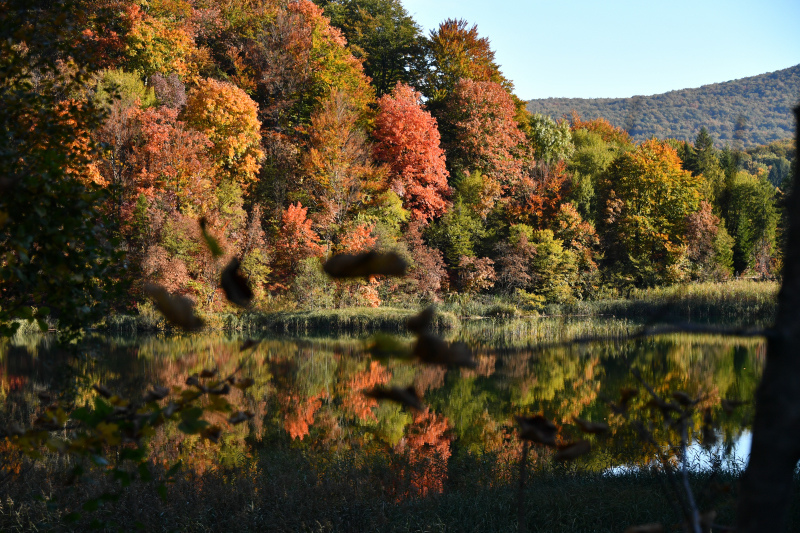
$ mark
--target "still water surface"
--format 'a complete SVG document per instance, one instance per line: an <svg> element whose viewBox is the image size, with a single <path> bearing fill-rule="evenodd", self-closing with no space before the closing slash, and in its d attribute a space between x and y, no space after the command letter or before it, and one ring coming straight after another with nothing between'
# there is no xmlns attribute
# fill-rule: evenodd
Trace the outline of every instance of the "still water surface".
<svg viewBox="0 0 800 533"><path fill-rule="evenodd" d="M584 437L573 422L575 417L608 423L609 433L590 437L593 451L571 467L613 473L649 466L660 456L678 458L680 438L647 403L652 399L630 372L634 368L657 393L666 398L679 391L699 399L689 432L688 457L695 469L709 468L717 457L733 467L745 460L749 444L748 424L754 414L751 404L726 413L720 406L721 398L751 400L760 375L765 345L760 340L677 334L630 341L621 337L636 326L624 321L535 320L500 323L478 321L445 336L468 343L479 362L475 370L441 368L403 359L374 359L366 348L369 340L344 336L295 338L264 337L254 349L239 350L245 337L219 333L170 336L123 336L93 335L77 359L61 351L50 336L17 337L0 345L0 392L6 417L29 423L39 405L37 392L57 391L79 404L92 400L94 383L103 383L118 394L136 397L154 385L182 388L188 375L213 367L225 375L240 367L239 376L254 378L256 385L243 394L235 390L230 402L256 414L251 422L233 428L211 418L225 427L225 436L218 445L162 430L151 444L155 462L183 459L188 466L201 471L258 454L268 443L282 443L294 450L336 454L344 450L367 457L403 457L413 465L417 460L426 474L416 482L417 491L440 490L457 458L487 458L496 470L489 478L503 478L521 449L513 416L541 413L558 425L560 443ZM419 413L365 397L363 391L374 386L414 386L428 408ZM618 402L623 388L634 388L641 392L631 400L625 416L613 414L609 403ZM701 428L707 409L719 441L712 447L702 439ZM534 446L531 457L534 467L552 465L552 451ZM596 334L607 339L583 345L558 344L585 334ZM647 445L633 427L637 421L647 427L659 446ZM412 337L398 337L410 346Z"/></svg>

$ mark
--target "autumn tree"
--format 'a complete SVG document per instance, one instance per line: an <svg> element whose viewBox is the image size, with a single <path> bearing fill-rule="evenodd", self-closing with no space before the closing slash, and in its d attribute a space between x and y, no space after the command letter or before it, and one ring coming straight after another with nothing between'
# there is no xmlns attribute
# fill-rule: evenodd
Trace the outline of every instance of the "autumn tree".
<svg viewBox="0 0 800 533"><path fill-rule="evenodd" d="M604 217L602 221L602 232L609 266L635 285L650 285L660 282L679 279L683 275L677 267L685 241L685 218L699 208L701 180L683 168L675 150L665 143L652 139L641 144L635 150L622 154L612 163L600 185Z"/></svg>
<svg viewBox="0 0 800 533"><path fill-rule="evenodd" d="M504 292L512 293L517 289L528 289L532 279L529 270L529 266L536 253L536 249L529 241L532 236L532 228L524 225L512 225L509 229L509 238L502 241L495 247L498 254L497 265L497 283Z"/></svg>
<svg viewBox="0 0 800 533"><path fill-rule="evenodd" d="M399 0L318 0L317 3L323 7L325 15L329 17L332 25L340 29L347 40L348 46L355 57L362 60L365 74L371 79L378 96L391 92L399 82L415 86L419 86L419 80L424 74L424 41L419 26L408 13Z"/></svg>
<svg viewBox="0 0 800 533"><path fill-rule="evenodd" d="M477 26L469 26L466 20L446 19L437 29L432 31L427 43L430 57L430 65L424 91L426 97L435 101L441 101L451 92L462 79L468 79L477 82L491 82L501 85L508 91L512 88L511 83L501 74L488 38L479 36Z"/></svg>
<svg viewBox="0 0 800 533"><path fill-rule="evenodd" d="M372 194L381 190L384 184L383 170L373 165L371 159L371 150L364 132L358 124L359 114L350 96L342 91L334 91L317 112L313 115L307 151L303 159L304 176L300 184L300 194L306 193L309 201L314 207L320 226L328 231L328 240L338 230L354 210L370 200Z"/></svg>
<svg viewBox="0 0 800 533"><path fill-rule="evenodd" d="M570 182L565 161L560 161L550 164L543 161L529 162L518 180L510 184L506 209L508 218L514 222L520 222L544 229L558 211L560 206L570 189Z"/></svg>
<svg viewBox="0 0 800 533"><path fill-rule="evenodd" d="M211 79L200 80L196 87L190 94L181 116L190 126L206 135L212 144L209 154L216 164L220 173L245 188L255 180L263 153L260 148L260 122L258 118L258 105L241 89L232 84Z"/></svg>
<svg viewBox="0 0 800 533"><path fill-rule="evenodd" d="M689 274L692 278L701 280L712 279L718 280L730 277L733 266L733 255L734 241L727 232L725 226L720 224L720 219L713 214L711 204L701 200L699 210L687 216L686 229L687 257L691 262Z"/></svg>
<svg viewBox="0 0 800 533"><path fill-rule="evenodd" d="M484 182L479 211L482 215L488 213L510 184L519 180L522 174L522 163L518 157L518 151L524 140L524 135L517 125L515 118L515 104L509 93L495 81L477 82L464 78L456 83L452 96L447 103L446 120L452 127L454 133L452 141L445 145L451 174L480 171L484 178Z"/></svg>
<svg viewBox="0 0 800 533"><path fill-rule="evenodd" d="M191 129L182 121L178 120L178 110L162 107L135 111L134 115L139 131L138 145L135 149L132 159L136 168L134 177L137 195L142 193L151 198L163 194L176 209L190 214L201 215L205 213L213 206L214 188L218 183L218 177L213 164L205 153L214 145L205 134Z"/></svg>
<svg viewBox="0 0 800 533"><path fill-rule="evenodd" d="M320 243L319 235L312 229L312 222L307 216L308 209L303 207L299 202L295 205L291 205L282 213L281 224L274 242L273 270L279 284L286 287L290 284L297 267L302 260L311 257L319 257L323 255L324 250Z"/></svg>
<svg viewBox="0 0 800 533"><path fill-rule="evenodd" d="M586 121L582 120L576 112L573 112L571 119L571 130L574 132L580 130L585 130L591 133L596 133L601 137L603 141L621 146L628 146L632 145L633 141L629 134L621 128L613 126L608 120L601 118Z"/></svg>
<svg viewBox="0 0 800 533"><path fill-rule="evenodd" d="M555 238L561 241L564 249L571 252L575 255L577 271L577 282L571 282L573 292L579 297L588 297L599 285L599 264L603 256L598 235L593 224L583 219L575 207L570 202L564 202L559 206L558 211L550 222L550 228L553 232Z"/></svg>
<svg viewBox="0 0 800 533"><path fill-rule="evenodd" d="M420 220L410 222L404 234L404 240L408 247L412 261L408 275L414 285L411 292L421 295L430 300L435 300L439 292L447 288L447 274L442 252L438 249L428 246L423 239L423 225Z"/></svg>
<svg viewBox="0 0 800 533"><path fill-rule="evenodd" d="M359 112L363 112L374 97L374 92L365 75L360 61L352 55L340 30L332 26L320 7L308 0L259 4L244 10L233 4L223 7L223 17L230 21L227 30L209 44L221 63L227 65L236 83L251 92L260 109L260 118L266 128L292 129L308 123L314 110L333 91L338 90L349 94Z"/></svg>
<svg viewBox="0 0 800 533"><path fill-rule="evenodd" d="M145 10L134 2L126 7L124 13L130 28L124 38L126 62L125 67L138 72L147 77L156 74L168 75L174 73L184 77L197 71L191 57L196 55L193 27L190 21L176 16L182 14L191 15L191 7L185 3L185 11L181 13L179 2L171 2L178 10L163 10L160 14L157 9ZM156 2L154 7L163 6L169 2Z"/></svg>
<svg viewBox="0 0 800 533"><path fill-rule="evenodd" d="M447 181L449 174L446 168L444 152L440 146L440 138L436 121L421 105L421 94L407 85L398 83L390 95L384 95L378 102L378 110L373 135L377 142L374 151L376 159L387 164L390 170L389 187L403 199L403 207L411 212L412 219L427 221L444 213L447 207L450 190Z"/></svg>

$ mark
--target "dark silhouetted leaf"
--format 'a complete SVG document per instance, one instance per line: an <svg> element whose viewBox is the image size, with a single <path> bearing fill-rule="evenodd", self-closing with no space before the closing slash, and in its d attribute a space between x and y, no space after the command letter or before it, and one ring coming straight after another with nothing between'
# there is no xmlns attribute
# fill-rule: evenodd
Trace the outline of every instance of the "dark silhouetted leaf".
<svg viewBox="0 0 800 533"><path fill-rule="evenodd" d="M224 253L221 247L216 239L208 233L207 228L207 222L204 216L199 221L200 226L202 235L213 257L217 258L223 255Z"/></svg>
<svg viewBox="0 0 800 533"><path fill-rule="evenodd" d="M580 430L586 433L597 434L608 432L609 428L608 424L601 422L594 422L581 419L575 417L573 419Z"/></svg>
<svg viewBox="0 0 800 533"><path fill-rule="evenodd" d="M372 251L358 254L341 254L331 257L323 266L323 270L333 278L345 278L366 277L378 275L395 276L405 276L407 268L407 264L399 255L393 252L385 253Z"/></svg>
<svg viewBox="0 0 800 533"><path fill-rule="evenodd" d="M528 440L534 442L551 446L556 446L555 438L557 434L557 428L552 422L540 415L528 417L515 417L520 427L519 437L524 440Z"/></svg>
<svg viewBox="0 0 800 533"><path fill-rule="evenodd" d="M211 441L217 444L221 437L222 431L220 427L215 425L210 426L202 430L201 435L202 437Z"/></svg>
<svg viewBox="0 0 800 533"><path fill-rule="evenodd" d="M99 384L94 384L93 388L96 392L102 396L107 399L112 397L112 393L109 389L104 386Z"/></svg>
<svg viewBox="0 0 800 533"><path fill-rule="evenodd" d="M413 348L412 355L417 357L422 361L429 364L473 368L477 368L477 363L474 359L470 350L464 343L458 342L450 344L436 336L427 333L419 336Z"/></svg>
<svg viewBox="0 0 800 533"><path fill-rule="evenodd" d="M232 378L232 385L240 389L241 390L245 390L255 384L253 378L248 378L238 379Z"/></svg>
<svg viewBox="0 0 800 533"><path fill-rule="evenodd" d="M185 330L192 331L200 329L203 325L203 321L194 314L193 303L188 298L178 295L173 295L167 292L164 288L154 284L146 284L144 290L153 300L157 308L164 316L168 322Z"/></svg>
<svg viewBox="0 0 800 533"><path fill-rule="evenodd" d="M156 401L163 399L170 393L169 389L165 387L156 387L147 393L144 399L145 402L149 402Z"/></svg>
<svg viewBox="0 0 800 533"><path fill-rule="evenodd" d="M638 395L638 390L631 388L623 388L620 392L620 403L624 406L628 404L630 400Z"/></svg>
<svg viewBox="0 0 800 533"><path fill-rule="evenodd" d="M407 324L408 329L412 332L420 335L429 331L432 325L435 313L435 309L433 306L429 306L416 315L408 319Z"/></svg>
<svg viewBox="0 0 800 533"><path fill-rule="evenodd" d="M254 414L249 411L238 411L230 416L228 420L229 424L236 425L245 422L253 418Z"/></svg>
<svg viewBox="0 0 800 533"><path fill-rule="evenodd" d="M244 341L244 342L240 348L240 351L244 351L257 346L259 343L260 345L261 340L248 339Z"/></svg>
<svg viewBox="0 0 800 533"><path fill-rule="evenodd" d="M554 455L554 460L559 461L565 461L572 460L588 453L591 451L591 446L589 442L585 440L580 440L566 445L559 448L559 451Z"/></svg>
<svg viewBox="0 0 800 533"><path fill-rule="evenodd" d="M226 395L230 393L230 387L227 383L223 383L218 386L208 390L209 394L216 395Z"/></svg>
<svg viewBox="0 0 800 533"><path fill-rule="evenodd" d="M681 391L677 391L672 393L672 397L680 404L686 407L693 405L697 402L693 398L686 393Z"/></svg>
<svg viewBox="0 0 800 533"><path fill-rule="evenodd" d="M376 387L372 389L364 391L363 395L379 400L388 400L393 401L420 411L424 411L424 407L416 391L412 385L404 389L397 387L386 388L382 387Z"/></svg>
<svg viewBox="0 0 800 533"><path fill-rule="evenodd" d="M411 357L411 352L406 344L398 339L394 336L382 333L377 333L368 340L366 349L372 356L379 359L398 358L405 359Z"/></svg>
<svg viewBox="0 0 800 533"><path fill-rule="evenodd" d="M737 400L721 399L721 405L722 409L728 414L731 414L738 407L745 405L750 402Z"/></svg>
<svg viewBox="0 0 800 533"><path fill-rule="evenodd" d="M229 301L241 307L248 307L253 297L253 293L248 284L246 279L240 274L239 269L240 264L238 258L233 258L221 273L221 285L226 296Z"/></svg>

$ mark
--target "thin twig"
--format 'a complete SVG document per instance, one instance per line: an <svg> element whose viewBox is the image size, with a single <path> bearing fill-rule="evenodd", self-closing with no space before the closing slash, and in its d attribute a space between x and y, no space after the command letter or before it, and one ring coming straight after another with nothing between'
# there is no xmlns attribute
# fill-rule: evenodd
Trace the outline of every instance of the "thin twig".
<svg viewBox="0 0 800 533"><path fill-rule="evenodd" d="M525 512L525 488L527 465L527 461L529 450L529 444L527 440L523 440L523 448L520 463L519 488L518 495L518 508L517 512L518 524L518 533L526 533Z"/></svg>
<svg viewBox="0 0 800 533"><path fill-rule="evenodd" d="M682 476L685 492L689 507L691 524L694 533L702 533L700 522L700 514L696 504L692 490L689 482L687 452L687 445L688 441L687 426L685 418L681 418L681 454Z"/></svg>

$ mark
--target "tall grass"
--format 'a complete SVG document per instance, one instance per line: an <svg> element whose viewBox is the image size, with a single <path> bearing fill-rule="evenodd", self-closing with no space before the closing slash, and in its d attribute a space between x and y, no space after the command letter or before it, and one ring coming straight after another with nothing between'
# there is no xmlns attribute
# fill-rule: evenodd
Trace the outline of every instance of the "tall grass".
<svg viewBox="0 0 800 533"><path fill-rule="evenodd" d="M708 320L739 324L748 322L765 323L774 319L777 294L780 285L776 282L760 282L749 280L736 280L727 282L692 283L645 289L635 289L625 299L611 300L583 301L572 304L547 307L544 314L604 316L629 317L643 319L654 319L666 321L698 321Z"/></svg>
<svg viewBox="0 0 800 533"><path fill-rule="evenodd" d="M437 305L439 311L435 329L442 331L457 328L460 320L484 318L507 322L511 328L526 327L518 320L546 316L630 318L639 321L718 321L733 325L769 323L774 317L778 283L736 280L722 283L695 283L645 289L635 289L624 299L585 300L564 304L550 304L538 309L529 309L509 295L451 295ZM269 312L221 313L204 315L207 329L250 332L265 331L298 335L313 333L342 333L363 334L378 330L404 332L407 318L418 312L418 308L393 307L363 308L300 310ZM151 306L142 306L138 315L111 315L98 328L125 334L164 329L167 325Z"/></svg>
<svg viewBox="0 0 800 533"><path fill-rule="evenodd" d="M66 484L68 465L41 467L25 472L25 481L6 485L0 503L0 530L10 532L39 530L86 531L93 520L105 522L109 530L180 531L264 531L287 532L353 531L374 532L517 531L517 479L497 480L492 484L475 482L474 473L484 467L485 458L466 457L457 462L451 461L450 475L443 492L422 497L398 498L393 488L396 474L384 461L362 461L346 450L321 464L315 454L273 444L270 449L260 449L256 459L236 469L219 468L203 475L185 473L169 486L166 500L159 499L155 482L134 484L122 491L117 501L105 503L94 512L82 512L81 504L104 491L117 488L100 475L94 482L70 486ZM528 531L557 532L618 532L636 524L659 522L669 531L682 520L672 509L663 489L662 474L648 471L630 472L617 475L581 471L567 466L535 470L527 481L523 514ZM715 523L733 524L737 473L693 473L689 478L702 506L713 506L718 512ZM713 500L703 496L706 488L727 485L730 492ZM44 494L51 502L40 501L30 491L32 487L49 487ZM800 523L800 506L793 505L790 529ZM72 523L66 515L77 510L84 516ZM792 501L800 503L797 493Z"/></svg>
<svg viewBox="0 0 800 533"><path fill-rule="evenodd" d="M418 312L418 310L380 307L378 308L353 308L304 311L289 311L265 314L251 313L232 320L227 324L233 329L240 329L246 331L268 331L281 333L302 334L313 332L327 332L334 334L345 332L363 334L378 330L384 331L407 332L406 322L409 318ZM442 331L457 328L460 322L453 313L441 312L435 316L433 329Z"/></svg>

